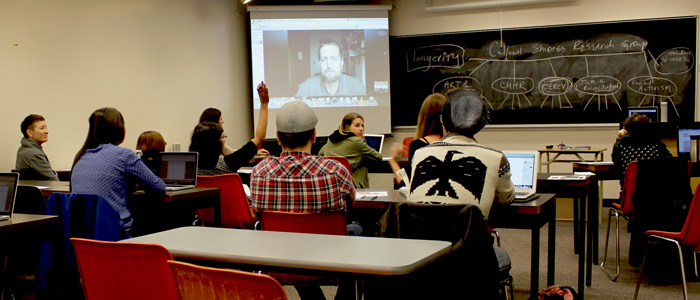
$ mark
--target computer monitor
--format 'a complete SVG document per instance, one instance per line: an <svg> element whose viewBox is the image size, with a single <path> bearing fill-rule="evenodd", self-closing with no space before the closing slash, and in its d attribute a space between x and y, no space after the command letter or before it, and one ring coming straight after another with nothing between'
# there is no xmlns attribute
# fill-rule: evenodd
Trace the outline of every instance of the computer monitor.
<svg viewBox="0 0 700 300"><path fill-rule="evenodd" d="M691 136L700 135L700 123L694 122L693 123L681 124L678 127L678 134L677 138L678 146L678 157L690 157L691 140Z"/></svg>
<svg viewBox="0 0 700 300"><path fill-rule="evenodd" d="M652 122L658 122L659 115L658 111L658 107L652 106L644 106L642 107L632 107L628 108L628 116L630 116L634 113L636 113L647 116L650 120Z"/></svg>

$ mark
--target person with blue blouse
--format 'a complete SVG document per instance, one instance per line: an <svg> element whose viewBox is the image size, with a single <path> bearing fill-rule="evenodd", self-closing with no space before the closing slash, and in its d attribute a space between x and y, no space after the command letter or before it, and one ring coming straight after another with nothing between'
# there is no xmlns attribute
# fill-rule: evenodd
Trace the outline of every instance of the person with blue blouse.
<svg viewBox="0 0 700 300"><path fill-rule="evenodd" d="M123 142L125 135L124 119L121 113L114 108L105 107L95 110L89 118L89 131L85 143L76 155L73 164L71 176L71 192L81 194L96 194L102 196L117 210L123 223L123 229L128 235L133 223L133 218L129 209L129 195L137 182L140 188L165 193L165 183L150 170L132 150L118 146Z"/></svg>

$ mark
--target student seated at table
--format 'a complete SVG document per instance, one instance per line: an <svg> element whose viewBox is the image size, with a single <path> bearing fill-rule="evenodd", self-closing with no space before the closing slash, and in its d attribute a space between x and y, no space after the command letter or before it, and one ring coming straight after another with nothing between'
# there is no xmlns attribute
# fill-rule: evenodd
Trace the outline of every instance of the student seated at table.
<svg viewBox="0 0 700 300"><path fill-rule="evenodd" d="M507 159L501 151L479 144L474 137L485 125L488 119L488 109L478 93L463 88L448 92L447 99L442 108L441 117L445 134L441 142L435 142L417 150L413 157L408 201L424 203L464 203L478 206L487 219L493 202L500 204L510 204L514 198L514 186L510 178L510 167Z"/></svg>
<svg viewBox="0 0 700 300"><path fill-rule="evenodd" d="M625 170L629 162L637 160L645 160L671 156L671 154L664 143L651 131L651 123L648 117L638 113L633 113L623 122L623 128L618 132L616 142L614 145L612 153L612 160L616 171L621 178L620 182L622 187Z"/></svg>
<svg viewBox="0 0 700 300"><path fill-rule="evenodd" d="M25 118L21 124L21 130L23 137L21 140L21 146L17 152L15 170L21 174L21 179L32 180L59 180L57 174L51 167L51 165L42 147L43 143L48 142L48 129L44 117L40 115L32 114Z"/></svg>
<svg viewBox="0 0 700 300"><path fill-rule="evenodd" d="M161 152L165 151L165 148L167 144L161 134L155 131L145 131L138 136L136 150L141 152L141 157L146 166L156 174L158 174L161 166Z"/></svg>
<svg viewBox="0 0 700 300"><path fill-rule="evenodd" d="M122 114L114 108L105 107L94 111L89 118L89 130L85 143L75 156L71 176L71 192L81 194L96 194L102 196L116 208L123 223L123 230L128 235L133 225L133 220L129 207L129 195L137 182L140 188L149 189L161 193L165 193L165 183L152 172L132 150L118 146L123 142L125 135L125 126Z"/></svg>
<svg viewBox="0 0 700 300"><path fill-rule="evenodd" d="M222 126L224 123L221 112L218 108L209 108L205 109L205 111L201 114L200 118L199 123L207 122L211 122L216 123ZM233 153L236 150L225 144L222 153L225 156ZM257 155L261 156L265 156L270 154L264 149L258 149L258 153Z"/></svg>
<svg viewBox="0 0 700 300"><path fill-rule="evenodd" d="M352 175L356 188L361 189L365 189L369 188L368 165L368 161L382 161L382 155L377 151L369 146L363 137L364 131L364 120L362 116L353 112L344 116L339 127L330 135L326 144L319 151L319 156L339 156L346 157L350 163Z"/></svg>
<svg viewBox="0 0 700 300"><path fill-rule="evenodd" d="M256 213L264 210L307 213L318 213L343 210L347 211L352 205L355 195L355 189L349 171L337 161L309 154L316 135L317 117L311 108L301 100L284 104L277 113L276 120L278 140L283 150L279 157L269 157L257 164L251 174L251 206ZM319 285L295 286L302 299L325 299ZM348 229L350 235L359 235L362 229L356 224L349 224ZM342 295L353 290L342 283L337 294Z"/></svg>
<svg viewBox="0 0 700 300"><path fill-rule="evenodd" d="M260 97L261 105L258 122L254 138L232 153L221 157L227 136L224 132L220 124L207 121L198 124L193 131L189 148L189 151L195 151L199 153L197 175L216 175L220 174L235 173L245 163L251 160L258 153L258 148L262 146L266 134L268 113L268 105L269 101L268 90L265 84L261 83L258 87L258 93ZM263 149L261 149L265 155L270 155Z"/></svg>

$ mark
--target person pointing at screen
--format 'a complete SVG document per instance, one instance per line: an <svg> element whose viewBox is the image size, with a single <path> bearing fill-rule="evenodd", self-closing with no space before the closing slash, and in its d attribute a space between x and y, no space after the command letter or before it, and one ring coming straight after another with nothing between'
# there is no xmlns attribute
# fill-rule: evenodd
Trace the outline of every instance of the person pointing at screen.
<svg viewBox="0 0 700 300"><path fill-rule="evenodd" d="M342 73L344 62L341 52L341 47L337 42L330 40L321 41L319 49L319 64L321 71L321 75L313 76L307 79L299 85L296 97L319 96L360 96L366 93L364 85L359 79Z"/></svg>

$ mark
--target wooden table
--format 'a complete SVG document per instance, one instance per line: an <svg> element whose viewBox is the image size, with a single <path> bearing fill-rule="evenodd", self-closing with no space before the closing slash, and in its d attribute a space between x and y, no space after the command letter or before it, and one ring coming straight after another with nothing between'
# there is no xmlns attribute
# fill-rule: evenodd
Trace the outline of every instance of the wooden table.
<svg viewBox="0 0 700 300"><path fill-rule="evenodd" d="M502 206L494 205L489 218L488 223L490 227L499 228L530 229L531 233L531 266L530 299L536 299L540 288L539 283L540 231L543 226L549 224L547 236L547 286L555 285L555 261L556 239L556 196L553 194L538 194L537 198L529 202L521 203L513 203L507 206Z"/></svg>
<svg viewBox="0 0 700 300"><path fill-rule="evenodd" d="M176 209L191 210L206 208L214 208L215 214L215 224L221 224L220 190L217 188L206 188L194 187L196 188L176 191L168 191L158 200ZM70 182L66 181L47 181L25 180L20 180L18 184L35 186L40 188L46 198L55 192L64 193L70 193ZM147 197L155 196L154 194L141 191L136 191L131 196L134 201L141 201Z"/></svg>
<svg viewBox="0 0 700 300"><path fill-rule="evenodd" d="M501 228L527 229L531 230L531 280L530 287L531 297L537 298L537 293L539 289L540 228L549 223L548 232L547 275L547 285L553 285L555 276L556 214L556 209L555 202L557 197L553 194L538 194L538 197L532 201L523 203L513 203L507 206L501 206L495 205L490 213L489 226ZM387 197L379 197L372 199L356 199L352 208L386 208L392 203L400 203L406 201L406 197L397 190L390 191L373 189L359 190L359 191L370 192L387 192Z"/></svg>
<svg viewBox="0 0 700 300"><path fill-rule="evenodd" d="M604 152L608 148L598 148L596 149L579 150L575 149L542 149L538 150L540 157L540 171L542 171L542 166L546 166L546 172L549 173L550 171L550 165L553 163L565 163L585 161L603 161L604 156ZM561 155L575 156L576 159L560 159ZM593 154L593 159L585 159L581 155L584 154ZM546 155L546 159L543 159L543 155ZM553 157L549 156L554 153Z"/></svg>
<svg viewBox="0 0 700 300"><path fill-rule="evenodd" d="M559 197L570 197L574 199L574 245L575 253L579 254L578 291L582 298L585 291L583 282L585 277L585 285L590 287L592 279L592 267L593 263L598 263L598 214L599 198L598 183L595 175L585 175L583 179L571 180L553 180L547 179L552 175L574 175L572 174L558 174L538 173L537 192L554 193ZM588 217L588 229L586 232L586 214Z"/></svg>
<svg viewBox="0 0 700 300"><path fill-rule="evenodd" d="M0 255L3 265L0 275L0 300L4 294L5 282L8 282L6 272L7 258L8 254L11 254L13 249L20 251L19 249L27 249L22 247L13 247L13 245L30 245L34 242L38 242L50 239L61 234L61 228L59 222L59 218L55 216L20 214L13 214L12 218L8 220L0 221L0 239L3 245L0 249Z"/></svg>
<svg viewBox="0 0 700 300"><path fill-rule="evenodd" d="M150 243L162 245L175 257L203 261L223 262L270 270L314 271L324 274L404 275L414 271L449 253L452 245L448 242L436 241L345 236L278 232L206 227L183 227L126 240L123 242Z"/></svg>

